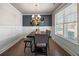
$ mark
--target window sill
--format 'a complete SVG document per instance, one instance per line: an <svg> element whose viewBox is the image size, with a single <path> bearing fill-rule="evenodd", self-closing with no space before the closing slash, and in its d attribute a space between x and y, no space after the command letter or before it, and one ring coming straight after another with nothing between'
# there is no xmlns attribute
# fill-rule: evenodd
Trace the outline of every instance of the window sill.
<svg viewBox="0 0 79 59"><path fill-rule="evenodd" d="M73 40L69 40L60 35L55 34L55 36L59 37L72 43L73 44L79 45L79 42L78 44L77 39Z"/></svg>

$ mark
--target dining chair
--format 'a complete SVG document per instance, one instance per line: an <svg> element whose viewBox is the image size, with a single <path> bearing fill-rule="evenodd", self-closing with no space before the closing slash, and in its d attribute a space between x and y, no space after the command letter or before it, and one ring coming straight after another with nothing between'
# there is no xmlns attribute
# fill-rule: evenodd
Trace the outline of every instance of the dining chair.
<svg viewBox="0 0 79 59"><path fill-rule="evenodd" d="M46 34L50 37L48 38L51 38L50 33L51 35L51 31L50 30L46 30ZM47 43L49 44L49 42ZM49 49L49 45L48 46ZM49 41L49 40L48 39L48 41Z"/></svg>
<svg viewBox="0 0 79 59"><path fill-rule="evenodd" d="M50 37L51 31L50 30L46 30L46 32Z"/></svg>
<svg viewBox="0 0 79 59"><path fill-rule="evenodd" d="M24 52L25 54L26 47L31 49L31 53L32 51L32 38L24 38L24 42L25 44L24 48Z"/></svg>
<svg viewBox="0 0 79 59"><path fill-rule="evenodd" d="M40 54L42 54L47 55L47 51L49 50L47 50L48 46L48 35L46 34L35 34L35 55Z"/></svg>

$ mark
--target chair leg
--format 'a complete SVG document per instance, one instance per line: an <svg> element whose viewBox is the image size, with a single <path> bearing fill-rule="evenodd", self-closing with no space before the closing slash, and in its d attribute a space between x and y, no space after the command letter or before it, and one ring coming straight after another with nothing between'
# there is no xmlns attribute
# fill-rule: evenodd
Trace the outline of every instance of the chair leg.
<svg viewBox="0 0 79 59"><path fill-rule="evenodd" d="M26 48L26 44L25 42L24 53L25 53Z"/></svg>
<svg viewBox="0 0 79 59"><path fill-rule="evenodd" d="M46 46L46 57L48 54L48 46Z"/></svg>
<svg viewBox="0 0 79 59"><path fill-rule="evenodd" d="M32 53L32 42L30 43L31 47L30 45L31 51Z"/></svg>
<svg viewBox="0 0 79 59"><path fill-rule="evenodd" d="M48 53L46 50L46 55L47 57Z"/></svg>

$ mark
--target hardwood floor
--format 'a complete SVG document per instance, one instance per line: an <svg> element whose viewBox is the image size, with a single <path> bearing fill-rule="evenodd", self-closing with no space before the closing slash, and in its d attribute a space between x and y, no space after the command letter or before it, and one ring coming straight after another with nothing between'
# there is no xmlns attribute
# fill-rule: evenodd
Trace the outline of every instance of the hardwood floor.
<svg viewBox="0 0 79 59"><path fill-rule="evenodd" d="M34 56L34 54L30 52L32 51L28 48L26 48L26 53L24 53L24 40L23 39L17 43L9 49L0 55L1 56ZM50 38L49 41L49 47L48 52L48 56L70 56L70 54L69 54L57 44Z"/></svg>

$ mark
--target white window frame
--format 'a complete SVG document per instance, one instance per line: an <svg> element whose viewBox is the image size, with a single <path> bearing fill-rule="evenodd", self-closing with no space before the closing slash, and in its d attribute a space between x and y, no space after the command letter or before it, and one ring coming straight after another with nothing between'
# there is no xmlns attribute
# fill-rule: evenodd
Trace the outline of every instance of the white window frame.
<svg viewBox="0 0 79 59"><path fill-rule="evenodd" d="M55 35L59 36L67 40L69 40L70 42L72 42L72 43L77 43L77 39L74 40L72 41L70 39L64 37L64 29L65 27L64 27L64 24L69 24L69 23L77 23L77 17L75 21L72 21L72 22L65 22L63 21L63 23L58 23L63 25L63 36L60 35L56 33L56 26L57 24L56 23L57 20L56 20L56 15L57 15L57 13L55 14ZM67 15L65 15L65 9L63 9L64 10L64 13L63 14L64 14L64 16L63 16L63 20L65 20L65 18ZM73 13L76 13L77 14L77 11ZM58 12L61 12L62 10ZM72 5L72 4L71 4ZM69 6L70 6L70 5ZM69 14L68 15L69 15ZM72 14L71 14L72 15ZM77 15L76 15L77 16ZM77 35L77 34L76 35Z"/></svg>

